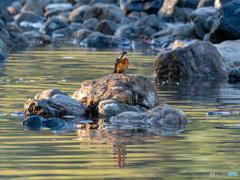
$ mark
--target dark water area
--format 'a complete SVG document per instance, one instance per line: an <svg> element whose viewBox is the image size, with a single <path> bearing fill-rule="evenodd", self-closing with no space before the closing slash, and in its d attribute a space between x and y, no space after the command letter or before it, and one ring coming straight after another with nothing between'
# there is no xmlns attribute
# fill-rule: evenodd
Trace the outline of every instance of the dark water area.
<svg viewBox="0 0 240 180"><path fill-rule="evenodd" d="M36 94L50 88L57 88L71 96L80 88L83 81L95 79L113 73L114 61L119 54L119 50L108 49L106 50L69 48L38 47L40 48L30 48L26 51L10 53L8 60L0 67L0 179L112 179L117 180L124 179L210 179L210 172L239 172L240 142L240 105L240 84L231 84L225 79L159 79L153 75L153 63L157 52L129 52L130 67L125 73L130 74L142 74L148 77L154 84L158 93L160 103L166 103L185 112L189 119L189 124L185 127L160 127L156 125L134 124L113 125L105 118L89 118L100 125L98 129L84 129L78 124L78 120L67 120L67 124L60 129L52 129L45 127L34 129L26 127L21 124L25 117L14 117L16 112L23 112L23 105L29 98L33 98ZM221 115L207 115L209 111L216 112L228 112ZM240 177L221 177L221 179L237 179Z"/></svg>

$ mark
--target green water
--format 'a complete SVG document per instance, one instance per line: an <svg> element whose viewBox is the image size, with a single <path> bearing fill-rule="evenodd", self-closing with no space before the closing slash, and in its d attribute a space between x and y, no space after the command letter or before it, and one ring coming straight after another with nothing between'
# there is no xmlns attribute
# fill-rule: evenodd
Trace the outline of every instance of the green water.
<svg viewBox="0 0 240 180"><path fill-rule="evenodd" d="M240 172L240 147L240 116L207 116L207 111L240 112L240 84L230 84L225 80L197 80L175 81L158 80L153 77L153 63L156 53L129 53L130 66L126 73L133 74L142 74L149 77L155 85L159 96L160 103L166 103L184 111L188 117L190 122L185 130L166 131L154 126L123 125L118 127L112 126L106 119L96 119L102 128L93 130L79 129L77 125L67 126L61 130L55 131L45 128L40 131L29 131L22 125L23 117L6 116L16 111L23 112L23 106L24 102L38 93L51 88L57 88L71 95L80 87L83 81L94 79L105 76L113 71L114 61L120 52L111 50L97 51L92 51L88 49L72 48L56 48L46 47L44 48L31 48L27 51L11 53L6 63L3 64L0 70L0 112L5 115L0 117L0 179L117 179L212 179L209 175L211 171L220 172ZM213 177L217 179L239 179L239 177Z"/></svg>

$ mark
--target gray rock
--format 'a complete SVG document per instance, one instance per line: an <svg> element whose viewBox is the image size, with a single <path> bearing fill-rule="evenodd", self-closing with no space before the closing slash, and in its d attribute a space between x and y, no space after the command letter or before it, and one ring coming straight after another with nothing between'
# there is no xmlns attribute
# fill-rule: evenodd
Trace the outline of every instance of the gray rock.
<svg viewBox="0 0 240 180"><path fill-rule="evenodd" d="M116 30L118 26L115 22L111 21L112 20L104 19L106 20L101 20L98 24L96 28L96 31L98 31L102 33L102 34L109 35L113 35Z"/></svg>
<svg viewBox="0 0 240 180"><path fill-rule="evenodd" d="M41 124L47 121L47 119L41 116L35 115L33 116L31 116L25 119L22 123L24 126L28 126L32 127L39 128L43 125Z"/></svg>
<svg viewBox="0 0 240 180"><path fill-rule="evenodd" d="M173 20L176 22L181 22L185 23L190 22L190 14L195 10L191 8L185 8L175 7L172 15L173 16Z"/></svg>
<svg viewBox="0 0 240 180"><path fill-rule="evenodd" d="M13 19L10 14L9 12L4 5L0 3L0 19L3 20L4 24L5 23L13 21Z"/></svg>
<svg viewBox="0 0 240 180"><path fill-rule="evenodd" d="M0 54L2 58L1 60L5 60L5 59L7 56L7 47L3 41L2 41L0 37Z"/></svg>
<svg viewBox="0 0 240 180"><path fill-rule="evenodd" d="M206 34L205 35L203 41L211 42L209 40L209 33L208 33Z"/></svg>
<svg viewBox="0 0 240 180"><path fill-rule="evenodd" d="M209 33L214 23L214 22L217 18L217 16L209 16L206 20L204 26L206 32Z"/></svg>
<svg viewBox="0 0 240 180"><path fill-rule="evenodd" d="M228 74L229 80L229 81L233 82L234 81L240 81L240 67L236 67L232 69L231 69Z"/></svg>
<svg viewBox="0 0 240 180"><path fill-rule="evenodd" d="M215 0L214 7L219 8L220 8L226 4L234 0Z"/></svg>
<svg viewBox="0 0 240 180"><path fill-rule="evenodd" d="M204 37L207 32L205 31L205 27L204 27L206 20L204 17L199 16L195 18L194 21L195 25L194 26L194 30L196 34L199 39L204 39Z"/></svg>
<svg viewBox="0 0 240 180"><path fill-rule="evenodd" d="M12 48L12 50L22 50L29 46L27 39L23 36L23 34L15 30L9 30L9 34L14 45Z"/></svg>
<svg viewBox="0 0 240 180"><path fill-rule="evenodd" d="M80 23L71 22L70 28L71 28L73 32L78 31L76 30L82 29L82 24Z"/></svg>
<svg viewBox="0 0 240 180"><path fill-rule="evenodd" d="M52 34L54 31L59 29L69 27L67 26L69 25L58 18L54 17L52 18L51 18L45 23L44 28L43 28L46 34L50 36L52 36Z"/></svg>
<svg viewBox="0 0 240 180"><path fill-rule="evenodd" d="M217 47L217 48L219 52L228 71L236 67L240 67L240 58L239 60L240 54L240 40L237 40L233 41L225 41L219 44L214 45Z"/></svg>
<svg viewBox="0 0 240 180"><path fill-rule="evenodd" d="M56 16L64 12L62 10L54 9L52 10L47 11L44 15L44 17L49 18L54 17L52 16Z"/></svg>
<svg viewBox="0 0 240 180"><path fill-rule="evenodd" d="M71 38L73 33L72 29L70 27L66 27L64 28L63 28L56 30L52 33L52 37L57 39L58 38Z"/></svg>
<svg viewBox="0 0 240 180"><path fill-rule="evenodd" d="M226 68L218 51L216 47L214 47L211 43L207 42L197 42L187 46L169 51L164 52L157 56L154 63L154 69L155 73L159 76L178 77L206 77L204 78L220 77L224 78L227 77L227 72Z"/></svg>
<svg viewBox="0 0 240 180"><path fill-rule="evenodd" d="M155 29L153 29L149 27L148 26L145 30L144 28L143 34L150 37L155 33L158 31Z"/></svg>
<svg viewBox="0 0 240 180"><path fill-rule="evenodd" d="M195 18L200 16L201 17L205 18L206 19L211 16L217 16L219 12L219 9L218 8L210 7L204 7L197 9L190 14L191 19L193 22Z"/></svg>
<svg viewBox="0 0 240 180"><path fill-rule="evenodd" d="M68 96L68 94L64 92L60 91L62 90L56 89L50 89L46 90L42 92L37 94L37 95L33 98L38 100L47 99L54 96L55 95L59 94L63 95Z"/></svg>
<svg viewBox="0 0 240 180"><path fill-rule="evenodd" d="M110 117L115 116L123 112L130 111L132 111L140 113L143 112L140 109L135 106L131 106L126 104L120 103L115 100L103 100L105 101L101 101L98 106L98 111L99 117L106 117L104 116Z"/></svg>
<svg viewBox="0 0 240 180"><path fill-rule="evenodd" d="M72 22L81 22L81 23L83 22L83 18L86 11L90 9L91 6L87 5L83 5L79 7L78 8L73 10L70 14L69 16L69 20Z"/></svg>
<svg viewBox="0 0 240 180"><path fill-rule="evenodd" d="M99 3L106 4L114 4L118 5L119 1L118 3L118 0L91 0L89 4L92 5Z"/></svg>
<svg viewBox="0 0 240 180"><path fill-rule="evenodd" d="M170 106L166 104L162 104L160 105L143 113L133 112L124 112L114 117L112 117L110 118L110 122L114 124L123 123L127 124L125 123L131 124L136 122L140 123L144 123L144 124L148 123L153 124L157 123L161 125L169 124L184 125L188 124L188 119L184 112L179 109L173 108Z"/></svg>
<svg viewBox="0 0 240 180"><path fill-rule="evenodd" d="M125 37L131 40L133 39L137 39L134 28L133 28L130 26L126 24L124 25L122 25L117 28L114 34L115 36L120 37Z"/></svg>
<svg viewBox="0 0 240 180"><path fill-rule="evenodd" d="M121 21L125 16L123 12L120 8L115 5L111 4L95 4L88 10L86 12L84 16L84 21L91 18L97 18L99 22L100 21L106 19L112 20L113 21L117 23L120 23Z"/></svg>
<svg viewBox="0 0 240 180"><path fill-rule="evenodd" d="M133 50L142 49L149 49L151 46L151 41L150 41L146 39L137 39L139 40L134 40L132 43L132 48Z"/></svg>
<svg viewBox="0 0 240 180"><path fill-rule="evenodd" d="M135 16L131 16L133 17L125 17L122 19L120 24L123 25L133 25L138 19L139 21L139 18Z"/></svg>
<svg viewBox="0 0 240 180"><path fill-rule="evenodd" d="M45 11L60 10L64 12L64 11L68 11L73 9L73 7L71 3L51 3L53 4L49 4L45 7Z"/></svg>
<svg viewBox="0 0 240 180"><path fill-rule="evenodd" d="M25 4L21 10L21 12L30 11L34 12L40 15L43 15L44 13L44 7L51 1L49 0L28 0L26 4Z"/></svg>
<svg viewBox="0 0 240 180"><path fill-rule="evenodd" d="M198 5L197 8L207 7L210 6L214 6L215 0L201 0Z"/></svg>
<svg viewBox="0 0 240 180"><path fill-rule="evenodd" d="M135 18L140 19L148 15L146 12L140 12L135 11L131 12L128 16L130 18Z"/></svg>
<svg viewBox="0 0 240 180"><path fill-rule="evenodd" d="M93 31L88 29L81 29L79 30L74 32L73 34L73 38L77 40L78 42L79 43L83 41L84 39L88 37L92 34L93 34Z"/></svg>
<svg viewBox="0 0 240 180"><path fill-rule="evenodd" d="M96 28L98 24L98 20L95 18L91 18L83 22L82 27L84 29L88 29L94 31Z"/></svg>
<svg viewBox="0 0 240 180"><path fill-rule="evenodd" d="M137 22L136 20L135 27L137 27L141 29L146 29L146 27L149 27L158 31L163 29L163 26L158 19L156 15L150 15L143 17L144 18L138 20Z"/></svg>

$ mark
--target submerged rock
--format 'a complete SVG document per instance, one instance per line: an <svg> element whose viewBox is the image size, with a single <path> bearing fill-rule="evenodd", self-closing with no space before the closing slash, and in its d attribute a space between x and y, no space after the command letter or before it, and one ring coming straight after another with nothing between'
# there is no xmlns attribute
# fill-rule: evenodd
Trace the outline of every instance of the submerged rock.
<svg viewBox="0 0 240 180"><path fill-rule="evenodd" d="M91 81L87 81L83 82L81 88L73 94L72 98L82 102L88 106L93 113L97 113L97 107L101 101L108 100L115 100L120 103L127 104L133 106L138 105L145 108L149 109L154 107L158 105L158 96L154 87L154 86L148 78L142 75L138 75L116 74L110 74L110 75Z"/></svg>
<svg viewBox="0 0 240 180"><path fill-rule="evenodd" d="M154 63L154 67L155 73L159 76L165 76L174 77L174 76L181 77L185 77L183 76L190 77L227 77L227 72L226 68L218 51L216 47L214 47L211 43L207 42L197 42L181 48L179 48L169 51L164 52L157 56Z"/></svg>
<svg viewBox="0 0 240 180"><path fill-rule="evenodd" d="M131 106L127 104L120 103L115 100L103 100L105 101L101 101L98 106L98 113L100 117L106 117L104 116L110 117L115 116L123 112L128 111L134 111L139 113L142 112L139 108L135 106Z"/></svg>
<svg viewBox="0 0 240 180"><path fill-rule="evenodd" d="M188 124L188 119L184 112L179 109L173 108L170 106L166 104L162 104L160 105L143 113L133 112L124 112L114 117L112 117L110 118L110 122L114 124L122 123L126 124L137 123L148 123L152 124L157 123L161 125L169 124L184 125Z"/></svg>
<svg viewBox="0 0 240 180"><path fill-rule="evenodd" d="M37 99L34 99L30 98L29 100L25 102L24 106L25 114L30 115L37 114L35 115L50 116L62 116L66 115L83 116L87 115L88 109L84 104L71 98L64 93L59 90L54 89L50 89L50 90L45 91L42 93L37 94L35 97Z"/></svg>

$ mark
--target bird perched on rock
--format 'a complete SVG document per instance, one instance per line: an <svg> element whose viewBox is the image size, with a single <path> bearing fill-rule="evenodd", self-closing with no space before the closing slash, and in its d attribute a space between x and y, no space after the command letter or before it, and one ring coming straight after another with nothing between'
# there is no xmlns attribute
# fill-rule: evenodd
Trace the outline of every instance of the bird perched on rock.
<svg viewBox="0 0 240 180"><path fill-rule="evenodd" d="M128 55L127 57L127 52L122 52L119 57L118 59L117 57L115 64L115 68L113 74L116 73L124 73L124 71L128 68L129 64Z"/></svg>

